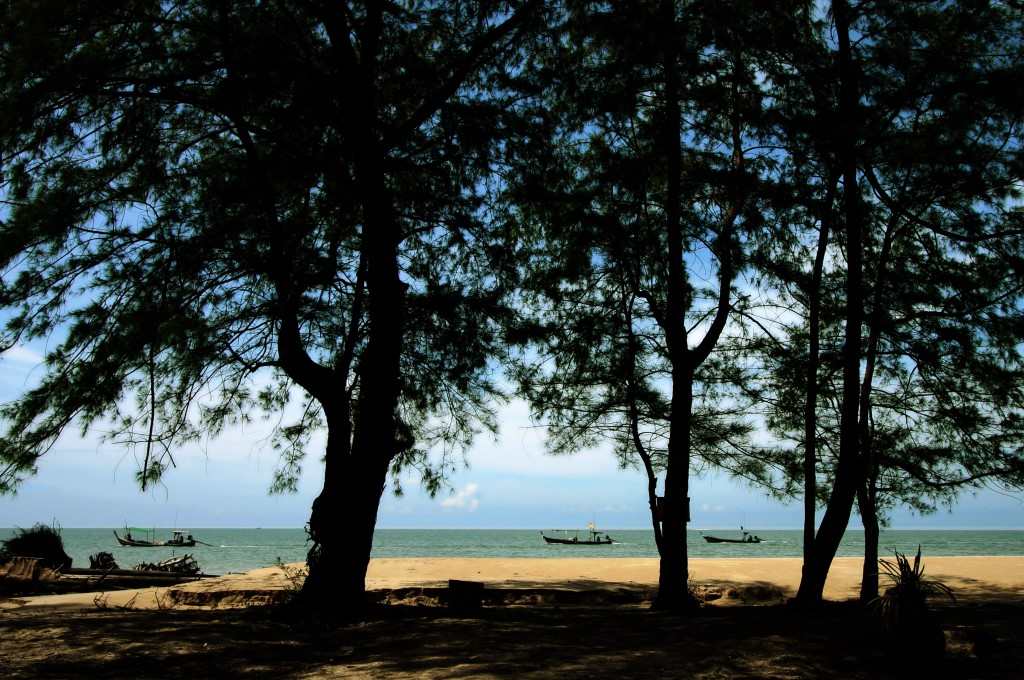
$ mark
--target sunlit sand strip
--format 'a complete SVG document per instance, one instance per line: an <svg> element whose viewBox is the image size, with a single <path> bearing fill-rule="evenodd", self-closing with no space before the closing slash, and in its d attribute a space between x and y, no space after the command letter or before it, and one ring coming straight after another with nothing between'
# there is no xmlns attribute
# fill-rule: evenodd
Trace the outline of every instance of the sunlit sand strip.
<svg viewBox="0 0 1024 680"><path fill-rule="evenodd" d="M449 579L480 581L493 588L584 590L619 589L653 589L657 584L658 560L651 558L383 558L371 561L367 581L368 590L445 587ZM225 606L256 604L272 599L274 593L296 586L296 581L279 567L267 567L247 572L165 588L113 591L97 598L95 592L13 598L0 602L1 609L119 607L152 609L168 605L167 593L174 588L190 595L187 601ZM926 576L947 582L962 600L987 599L1024 600L1024 556L925 557ZM722 591L754 585L766 585L792 596L799 582L801 565L800 558L698 558L690 560L691 579L697 584ZM834 560L825 594L828 599L839 600L857 597L863 560L847 557ZM288 567L289 571L303 567L297 563Z"/></svg>

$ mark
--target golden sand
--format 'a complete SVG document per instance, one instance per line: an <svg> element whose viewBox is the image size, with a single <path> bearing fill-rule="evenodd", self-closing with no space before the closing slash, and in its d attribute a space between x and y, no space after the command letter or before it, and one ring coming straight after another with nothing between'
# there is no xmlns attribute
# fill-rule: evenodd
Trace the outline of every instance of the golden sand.
<svg viewBox="0 0 1024 680"><path fill-rule="evenodd" d="M657 584L658 560L654 558L382 558L371 561L367 578L367 588L372 590L411 587L444 587L449 579L483 581L488 587L587 590L607 588L653 588ZM961 599L1024 599L1024 557L973 557L933 557L925 559L926 574L949 584ZM723 590L755 584L774 586L787 595L794 594L800 579L801 562L800 558L697 558L689 560L691 577L695 583ZM238 601L259 599L259 593L287 588L292 584L280 568L266 567L245 573L214 578L183 585L176 588L204 593L239 592ZM827 599L837 600L857 597L861 577L862 559L845 557L834 560L825 593ZM73 608L94 607L97 596L94 592L16 598L0 603L0 608L9 609L44 607ZM156 608L166 594L166 587L109 592L99 599L108 607L124 606L130 602L133 608Z"/></svg>

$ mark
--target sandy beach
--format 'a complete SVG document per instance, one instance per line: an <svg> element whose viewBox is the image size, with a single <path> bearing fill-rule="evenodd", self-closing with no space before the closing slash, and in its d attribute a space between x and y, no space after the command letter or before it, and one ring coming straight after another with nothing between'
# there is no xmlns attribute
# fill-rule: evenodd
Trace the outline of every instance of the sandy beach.
<svg viewBox="0 0 1024 680"><path fill-rule="evenodd" d="M449 579L477 580L494 587L554 587L576 589L611 587L655 587L658 579L658 560L654 558L570 558L548 559L450 558L401 559L374 559L369 566L368 588L392 588L411 585L442 585ZM1024 557L973 557L931 557L924 560L926 572L930 577L945 581L959 593L971 598L986 595L1024 597ZM750 584L771 584L792 595L799 584L802 560L798 558L696 558L689 561L691 580L701 585L724 586ZM859 590L863 561L859 558L837 558L831 568L825 594L828 599L841 600L856 597Z"/></svg>
<svg viewBox="0 0 1024 680"><path fill-rule="evenodd" d="M367 578L367 590L378 591L445 588L449 579L480 581L488 588L530 590L535 589L579 591L634 590L649 594L657 585L658 559L648 558L385 558L371 560ZM242 606L270 602L274 593L294 587L299 582L279 567L267 567L240 574L232 574L173 587L109 591L101 599L109 608L129 604L135 609L166 607L169 590L174 604L194 606ZM720 605L749 598L729 595L730 591L746 592L752 585L777 594L777 598L761 597L764 601L792 596L799 584L801 564L800 558L691 559L690 564L691 580L697 585L721 595ZM924 560L927 575L950 585L962 600L1024 600L1024 557L974 556L970 557L932 557ZM863 561L858 558L836 558L824 593L830 601L857 598ZM96 607L95 592L13 598L0 603L0 610ZM296 576L303 565L292 564L287 569Z"/></svg>
<svg viewBox="0 0 1024 680"><path fill-rule="evenodd" d="M656 559L602 559L398 558L373 560L368 575L368 589L397 596L370 621L343 626L299 621L262 606L295 585L277 566L166 588L8 598L0 601L0 676L14 678L65 677L162 678L229 676L316 678L350 677L427 678L663 678L667 677L846 678L900 677L866 635L863 616L857 602L837 603L814 612L802 612L780 603L799 583L800 559L692 559L693 583L719 594L711 605L688 617L657 612L642 604L657 582ZM1024 662L1021 622L1024 618L1024 557L934 557L926 560L926 573L954 587L957 603L937 602L949 649L942 667L927 677L1013 678ZM454 613L431 598L453 578L482 581L494 592L521 598L503 601L518 606L488 606L475 613ZM826 594L832 601L856 597L862 561L841 557L833 567ZM544 599L554 591L570 599Z"/></svg>

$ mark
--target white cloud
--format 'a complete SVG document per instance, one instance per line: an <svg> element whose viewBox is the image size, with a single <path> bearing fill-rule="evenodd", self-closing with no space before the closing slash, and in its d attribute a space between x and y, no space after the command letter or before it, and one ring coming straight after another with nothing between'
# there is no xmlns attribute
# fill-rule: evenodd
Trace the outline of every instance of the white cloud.
<svg viewBox="0 0 1024 680"><path fill-rule="evenodd" d="M479 500L476 496L479 487L476 483L470 482L450 496L441 501L441 506L447 508L452 508L465 509L471 512L475 511L479 506Z"/></svg>
<svg viewBox="0 0 1024 680"><path fill-rule="evenodd" d="M38 365L43 362L44 357L22 345L18 344L1 354L0 355L4 360L22 364Z"/></svg>
<svg viewBox="0 0 1024 680"><path fill-rule="evenodd" d="M473 471L483 473L521 474L538 477L565 476L578 478L614 476L618 474L617 464L609 444L569 455L552 455L546 451L547 427L531 420L528 405L523 399L513 399L497 411L500 429L497 439L484 435L478 436L468 454L468 461Z"/></svg>

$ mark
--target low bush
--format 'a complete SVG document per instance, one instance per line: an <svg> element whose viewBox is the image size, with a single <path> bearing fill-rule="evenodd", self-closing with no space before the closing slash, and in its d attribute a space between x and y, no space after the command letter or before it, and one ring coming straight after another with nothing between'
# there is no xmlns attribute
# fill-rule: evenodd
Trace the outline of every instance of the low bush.
<svg viewBox="0 0 1024 680"><path fill-rule="evenodd" d="M882 595L869 605L878 617L883 641L889 654L908 661L925 661L941 658L945 651L945 637L940 623L928 605L929 597L940 596L955 599L951 588L939 581L925 578L920 545L912 564L903 553L895 551L895 563L884 560L879 561L882 572L893 583Z"/></svg>
<svg viewBox="0 0 1024 680"><path fill-rule="evenodd" d="M65 553L59 527L37 524L27 529L17 529L14 536L0 542L0 561L6 561L14 557L22 557L39 558L44 565L52 569L63 569L70 568L73 559Z"/></svg>

